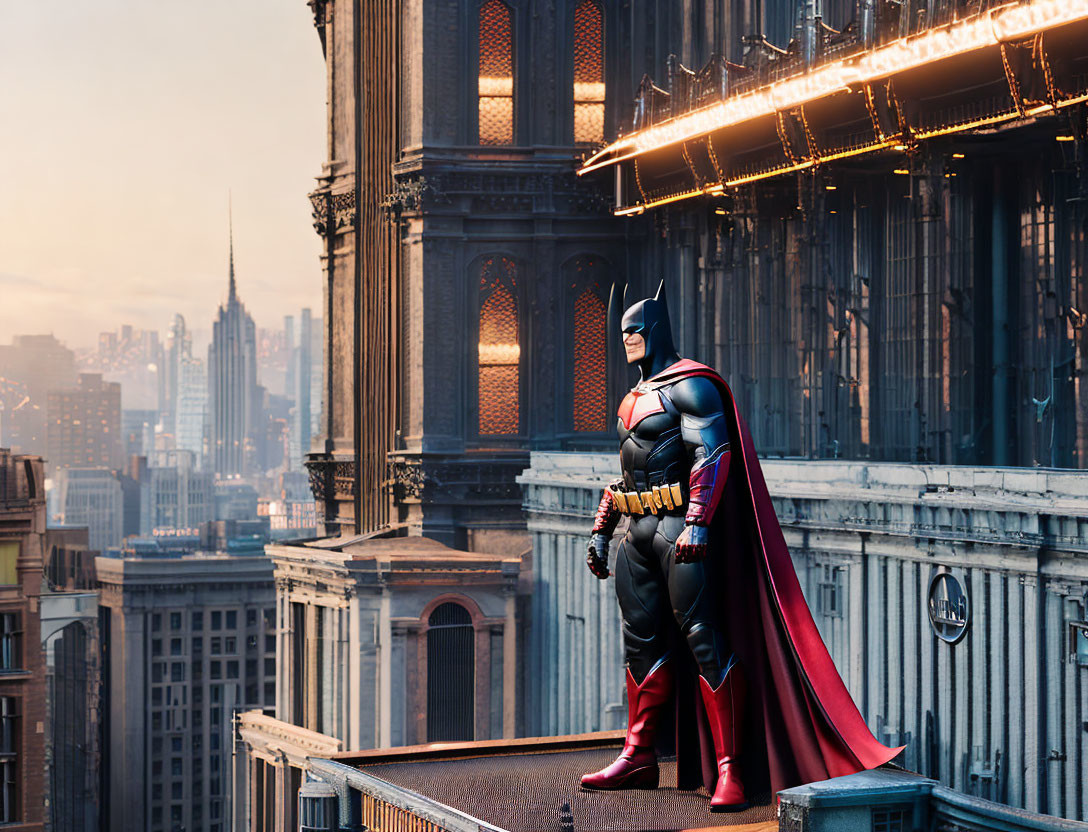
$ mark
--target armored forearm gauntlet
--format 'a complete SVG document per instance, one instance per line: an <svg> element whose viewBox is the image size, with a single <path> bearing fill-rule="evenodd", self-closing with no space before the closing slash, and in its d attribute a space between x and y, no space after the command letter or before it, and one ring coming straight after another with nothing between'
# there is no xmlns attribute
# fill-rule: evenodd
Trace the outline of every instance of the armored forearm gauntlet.
<svg viewBox="0 0 1088 832"><path fill-rule="evenodd" d="M621 483L614 483L604 490L596 514L592 534L602 534L609 537L613 534L621 515L612 495L612 488L617 487Z"/></svg>
<svg viewBox="0 0 1088 832"><path fill-rule="evenodd" d="M605 579L609 576L608 567L608 554L611 537L619 521L621 514L612 494L612 489L616 487L619 483L614 483L604 491L596 513L586 559L588 568L598 578Z"/></svg>
<svg viewBox="0 0 1088 832"><path fill-rule="evenodd" d="M689 490L689 502L686 514L686 523L691 525L708 526L721 499L728 473L730 458L729 444L725 444L717 448L710 456L697 460L691 471Z"/></svg>

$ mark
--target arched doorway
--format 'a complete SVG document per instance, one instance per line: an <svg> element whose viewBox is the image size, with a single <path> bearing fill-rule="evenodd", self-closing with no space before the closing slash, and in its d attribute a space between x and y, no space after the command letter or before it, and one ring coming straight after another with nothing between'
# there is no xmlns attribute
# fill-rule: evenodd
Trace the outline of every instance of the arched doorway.
<svg viewBox="0 0 1088 832"><path fill-rule="evenodd" d="M429 742L439 741L474 740L474 633L470 613L460 604L447 602L439 605L428 618L427 642L427 734Z"/></svg>

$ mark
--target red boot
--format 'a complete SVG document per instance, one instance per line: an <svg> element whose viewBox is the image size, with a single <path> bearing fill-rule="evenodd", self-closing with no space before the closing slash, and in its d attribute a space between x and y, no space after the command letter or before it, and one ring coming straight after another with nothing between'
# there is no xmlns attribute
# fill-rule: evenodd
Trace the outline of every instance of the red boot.
<svg viewBox="0 0 1088 832"><path fill-rule="evenodd" d="M664 709L672 697L673 681L671 662L665 661L654 667L639 686L628 668L626 676L627 694L629 713L625 747L618 758L603 770L581 777L582 788L598 790L651 789L658 787L659 773L654 745L654 735Z"/></svg>
<svg viewBox="0 0 1088 832"><path fill-rule="evenodd" d="M738 665L734 664L728 668L724 679L717 689L712 689L709 682L700 675L699 679L702 698L707 712L714 743L719 775L714 793L711 799L711 811L738 811L748 806L739 773L737 759L740 753L746 686Z"/></svg>

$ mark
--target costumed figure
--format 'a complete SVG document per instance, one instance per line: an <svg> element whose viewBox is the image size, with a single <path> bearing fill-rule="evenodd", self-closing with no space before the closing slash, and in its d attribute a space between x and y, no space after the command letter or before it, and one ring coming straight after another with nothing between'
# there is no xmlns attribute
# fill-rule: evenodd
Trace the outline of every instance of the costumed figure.
<svg viewBox="0 0 1088 832"><path fill-rule="evenodd" d="M659 780L656 749L676 750L679 788L707 787L713 811L744 809L747 797L879 766L895 757L901 749L884 747L871 734L834 666L805 602L747 430L725 381L711 368L679 356L674 348L663 283L654 297L637 303L624 312L621 326L627 363L637 363L642 378L619 405L621 477L604 491L596 515L586 562L594 576L607 579L610 540L622 516L630 517L629 527L618 548L614 571L623 624L628 712L626 743L619 757L605 769L582 777L583 788L609 790L657 787Z"/></svg>

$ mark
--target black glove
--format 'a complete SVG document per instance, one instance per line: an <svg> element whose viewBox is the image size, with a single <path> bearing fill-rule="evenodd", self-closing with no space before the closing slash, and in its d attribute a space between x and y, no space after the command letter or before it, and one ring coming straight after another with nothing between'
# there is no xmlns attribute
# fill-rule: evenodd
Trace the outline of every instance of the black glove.
<svg viewBox="0 0 1088 832"><path fill-rule="evenodd" d="M692 524L688 524L677 540L675 548L675 559L677 563L690 563L702 561L706 557L707 544L709 536L706 526Z"/></svg>
<svg viewBox="0 0 1088 832"><path fill-rule="evenodd" d="M608 558L610 538L603 534L593 534L587 549L586 563L593 575L602 580L609 578Z"/></svg>

